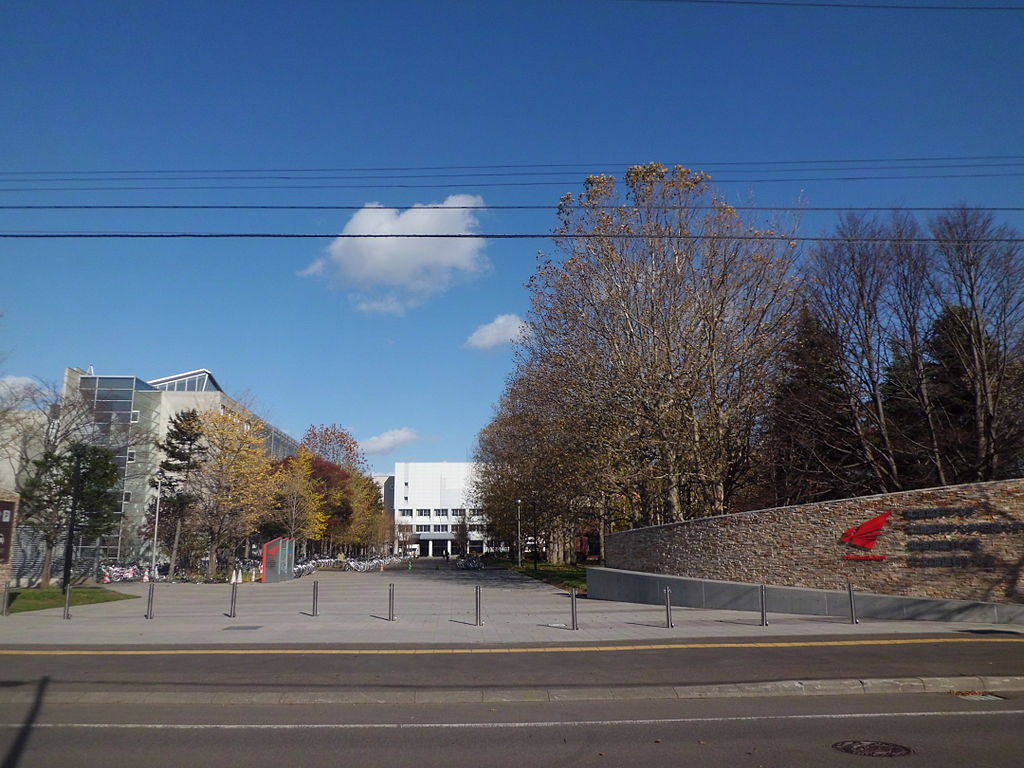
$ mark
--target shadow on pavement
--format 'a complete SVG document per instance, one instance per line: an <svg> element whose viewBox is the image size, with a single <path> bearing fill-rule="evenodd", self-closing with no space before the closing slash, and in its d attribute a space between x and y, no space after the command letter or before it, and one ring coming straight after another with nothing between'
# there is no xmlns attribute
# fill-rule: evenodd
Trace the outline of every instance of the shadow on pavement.
<svg viewBox="0 0 1024 768"><path fill-rule="evenodd" d="M34 724L39 714L45 696L45 692L50 680L49 676L43 676L38 683L34 701L16 737L9 748L0 768L16 768L27 745Z"/></svg>

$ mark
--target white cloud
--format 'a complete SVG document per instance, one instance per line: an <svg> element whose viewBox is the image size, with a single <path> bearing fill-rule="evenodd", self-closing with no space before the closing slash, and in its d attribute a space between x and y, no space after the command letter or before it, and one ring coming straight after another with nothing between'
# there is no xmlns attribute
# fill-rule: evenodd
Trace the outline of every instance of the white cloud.
<svg viewBox="0 0 1024 768"><path fill-rule="evenodd" d="M5 376L0 378L0 399L7 400L16 399L29 396L39 390L40 386L39 382L32 378L21 376Z"/></svg>
<svg viewBox="0 0 1024 768"><path fill-rule="evenodd" d="M403 446L419 441L422 437L413 429L404 427L398 429L390 430L360 442L360 446L366 455L388 454Z"/></svg>
<svg viewBox="0 0 1024 768"><path fill-rule="evenodd" d="M484 254L485 242L482 238L351 238L339 237L330 244L325 255L313 262L302 274L323 275L333 286L347 288L357 310L368 312L399 314L426 301L430 296L444 291L457 279L475 276L487 268L488 262ZM342 231L342 235L457 234L473 234L479 221L473 210L461 210L457 206L476 206L485 204L480 196L460 194L450 196L441 204L444 208L424 208L421 203L401 212L381 207L379 203L369 203L353 215Z"/></svg>
<svg viewBox="0 0 1024 768"><path fill-rule="evenodd" d="M490 350L503 345L521 341L526 333L526 326L521 318L514 314L504 314L496 317L492 322L479 326L469 337L465 343L466 347L483 350Z"/></svg>

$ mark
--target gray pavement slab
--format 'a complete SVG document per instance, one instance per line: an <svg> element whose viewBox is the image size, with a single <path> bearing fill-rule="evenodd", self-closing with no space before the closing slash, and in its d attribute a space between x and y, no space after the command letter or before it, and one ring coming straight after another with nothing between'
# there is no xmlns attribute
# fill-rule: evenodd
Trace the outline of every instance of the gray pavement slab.
<svg viewBox="0 0 1024 768"><path fill-rule="evenodd" d="M777 639L825 634L853 638L882 634L932 634L937 632L1024 633L1006 625L958 622L863 620L857 626L835 617L771 614L769 626L760 628L758 611L680 608L673 609L674 628L666 628L663 607L583 598L578 600L579 631L571 630L570 597L565 591L507 570L459 571L420 565L418 569L368 573L326 571L280 584L245 583L238 586L235 618L228 617L232 586L225 584L155 584L154 619L144 619L148 583L110 584L110 588L140 598L74 608L71 620L63 620L61 608L0 617L0 646L25 645L139 646L309 644L377 648L411 645L452 647L616 643L759 636ZM475 626L474 587L482 586L482 626ZM388 584L395 584L395 621L388 621ZM319 581L319 616L312 616L313 579Z"/></svg>

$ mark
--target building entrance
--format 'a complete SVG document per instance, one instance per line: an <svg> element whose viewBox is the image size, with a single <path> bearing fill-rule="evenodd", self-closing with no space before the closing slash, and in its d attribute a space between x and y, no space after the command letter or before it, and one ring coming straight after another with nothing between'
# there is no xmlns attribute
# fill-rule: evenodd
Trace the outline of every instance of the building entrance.
<svg viewBox="0 0 1024 768"><path fill-rule="evenodd" d="M432 545L433 550L431 554L435 557L443 557L448 550L448 542L441 540L433 540Z"/></svg>

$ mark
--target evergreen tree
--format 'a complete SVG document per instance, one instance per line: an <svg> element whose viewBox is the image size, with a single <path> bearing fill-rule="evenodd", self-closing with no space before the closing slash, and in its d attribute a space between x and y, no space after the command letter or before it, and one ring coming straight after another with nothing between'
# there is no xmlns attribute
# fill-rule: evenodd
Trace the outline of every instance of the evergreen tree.
<svg viewBox="0 0 1024 768"><path fill-rule="evenodd" d="M160 470L163 474L161 512L164 519L173 522L170 546L171 551L169 576L173 578L177 562L183 527L198 498L193 481L196 473L207 459L208 449L203 438L202 422L199 413L193 409L178 412L171 418L165 440L156 444L165 457L160 464Z"/></svg>
<svg viewBox="0 0 1024 768"><path fill-rule="evenodd" d="M60 540L78 535L92 538L107 534L115 527L120 501L117 491L121 477L121 469L114 460L113 452L106 448L77 442L62 450L49 450L32 462L32 471L22 488L20 508L24 525L40 534L44 544L44 552L41 583L44 588L49 586L54 550ZM65 584L70 573L71 562L65 562Z"/></svg>
<svg viewBox="0 0 1024 768"><path fill-rule="evenodd" d="M789 505L844 497L859 492L863 471L856 459L855 434L849 419L849 407L842 386L842 375L838 365L839 343L807 307L801 309L794 340L782 351L780 378L765 429L764 449L774 505Z"/></svg>

